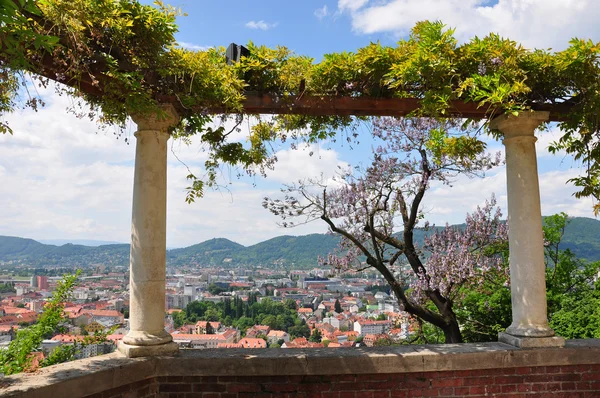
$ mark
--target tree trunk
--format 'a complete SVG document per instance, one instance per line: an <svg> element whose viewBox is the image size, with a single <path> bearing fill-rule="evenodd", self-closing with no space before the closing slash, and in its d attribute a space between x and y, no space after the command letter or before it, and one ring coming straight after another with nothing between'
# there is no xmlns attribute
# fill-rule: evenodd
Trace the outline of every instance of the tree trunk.
<svg viewBox="0 0 600 398"><path fill-rule="evenodd" d="M455 316L453 316L445 327L442 328L445 338L445 344L454 344L463 342L462 337L458 323L456 320Z"/></svg>

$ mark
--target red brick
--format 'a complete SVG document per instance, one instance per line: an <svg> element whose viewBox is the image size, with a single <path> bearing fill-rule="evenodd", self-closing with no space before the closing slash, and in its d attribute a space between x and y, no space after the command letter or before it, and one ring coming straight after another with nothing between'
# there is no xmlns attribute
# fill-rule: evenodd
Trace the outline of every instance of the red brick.
<svg viewBox="0 0 600 398"><path fill-rule="evenodd" d="M524 376L524 382L539 383L543 383L548 382L552 380L552 376L550 375L536 374L538 375L528 375Z"/></svg>
<svg viewBox="0 0 600 398"><path fill-rule="evenodd" d="M363 383L337 383L339 384L334 384L331 386L331 390L334 391L361 391L365 389Z"/></svg>
<svg viewBox="0 0 600 398"><path fill-rule="evenodd" d="M524 380L525 376L516 375L514 376L496 376L494 380L495 384L515 384L522 383Z"/></svg>
<svg viewBox="0 0 600 398"><path fill-rule="evenodd" d="M302 382L305 383L331 383L336 381L331 379L321 375L308 375L304 377Z"/></svg>
<svg viewBox="0 0 600 398"><path fill-rule="evenodd" d="M474 387L470 387L469 390L469 394L472 395L481 394L485 394L486 392L486 391L485 387L481 386L476 386Z"/></svg>
<svg viewBox="0 0 600 398"><path fill-rule="evenodd" d="M531 390L534 392L546 391L546 386L544 383L540 383L538 384L531 384Z"/></svg>
<svg viewBox="0 0 600 398"><path fill-rule="evenodd" d="M204 383L200 384L194 384L193 387L193 391L196 392L222 392L226 391L226 385L222 384L215 384Z"/></svg>
<svg viewBox="0 0 600 398"><path fill-rule="evenodd" d="M571 372L582 373L589 372L592 370L591 365L572 365L570 366L565 366L561 367L561 372L568 373L566 372Z"/></svg>
<svg viewBox="0 0 600 398"><path fill-rule="evenodd" d="M359 391L361 392L356 392L355 397L358 398L373 398L373 393L370 391Z"/></svg>
<svg viewBox="0 0 600 398"><path fill-rule="evenodd" d="M581 380L584 381L593 381L600 380L600 373L583 373L585 374L581 374Z"/></svg>
<svg viewBox="0 0 600 398"><path fill-rule="evenodd" d="M317 393L314 394L316 394L315 396L323 398L338 398L339 396L339 392L321 392ZM310 396L313 393L309 393Z"/></svg>
<svg viewBox="0 0 600 398"><path fill-rule="evenodd" d="M355 398L355 392L340 392L339 394L339 398Z"/></svg>
<svg viewBox="0 0 600 398"><path fill-rule="evenodd" d="M561 374L553 376L552 379L554 381L573 381L571 382L579 381L582 379L582 375L577 373L573 373L575 374Z"/></svg>
<svg viewBox="0 0 600 398"><path fill-rule="evenodd" d="M161 384L159 388L160 393L161 392L191 392L191 388L192 389L190 384Z"/></svg>
<svg viewBox="0 0 600 398"><path fill-rule="evenodd" d="M436 388L432 389L427 389L422 391L424 397L435 397L439 396L439 390Z"/></svg>
<svg viewBox="0 0 600 398"><path fill-rule="evenodd" d="M282 382L298 384L302 382L303 380L303 376L288 376L285 378L280 378L281 383Z"/></svg>
<svg viewBox="0 0 600 398"><path fill-rule="evenodd" d="M502 393L513 393L517 392L517 385L502 385L501 388Z"/></svg>
<svg viewBox="0 0 600 398"><path fill-rule="evenodd" d="M186 393L180 392L171 392L169 393L163 393L159 396L162 398L186 398Z"/></svg>
<svg viewBox="0 0 600 398"><path fill-rule="evenodd" d="M516 368L515 370L515 374L520 375L529 374L533 373L533 369L530 367L525 367L523 368Z"/></svg>
<svg viewBox="0 0 600 398"><path fill-rule="evenodd" d="M326 384L319 384L313 383L315 384L301 384L297 385L298 391L309 392L314 393L319 392L326 391L330 390L331 386L332 385Z"/></svg>
<svg viewBox="0 0 600 398"><path fill-rule="evenodd" d="M456 387L463 386L464 379L460 378L449 378L447 379L433 379L431 382L431 386L434 387Z"/></svg>
<svg viewBox="0 0 600 398"><path fill-rule="evenodd" d="M561 391L565 391L576 390L576 384L573 382L567 382L565 383L561 383Z"/></svg>
<svg viewBox="0 0 600 398"><path fill-rule="evenodd" d="M484 376L480 377L476 377L463 379L464 381L464 385L470 385L474 386L479 385L484 385L493 384L493 377L491 376Z"/></svg>
<svg viewBox="0 0 600 398"><path fill-rule="evenodd" d="M358 377L358 381L362 380L367 381L384 381L393 380L393 379L404 375L388 374L369 374L367 375L362 375ZM339 376L335 376L336 380L340 377ZM356 379L356 376L352 376L355 377Z"/></svg>
<svg viewBox="0 0 600 398"><path fill-rule="evenodd" d="M173 383L182 382L184 381L184 377L182 376L164 376L162 377L158 377L158 382L161 383Z"/></svg>
<svg viewBox="0 0 600 398"><path fill-rule="evenodd" d="M487 385L489 386L485 386L486 394L493 394L500 393L502 390L502 386L500 385Z"/></svg>
<svg viewBox="0 0 600 398"><path fill-rule="evenodd" d="M364 390L373 390L377 391L380 390L392 390L397 388L399 384L399 381L385 381L383 382L365 382L364 385Z"/></svg>
<svg viewBox="0 0 600 398"><path fill-rule="evenodd" d="M408 397L419 397L423 396L422 391L420 390L410 390L412 391L408 391Z"/></svg>
<svg viewBox="0 0 600 398"><path fill-rule="evenodd" d="M356 380L356 375L340 375L335 377L335 381L338 382L355 382ZM371 377L373 375L368 375L364 377L365 379L372 380Z"/></svg>
<svg viewBox="0 0 600 398"><path fill-rule="evenodd" d="M232 393L253 392L257 392L255 393L261 392L261 390L260 385L256 384L229 384L231 385L227 385L227 392Z"/></svg>
<svg viewBox="0 0 600 398"><path fill-rule="evenodd" d="M373 391L373 398L389 398L390 396L390 391Z"/></svg>
<svg viewBox="0 0 600 398"><path fill-rule="evenodd" d="M215 383L219 382L219 378L216 376L186 376L184 377L183 378L183 382L192 384L209 383Z"/></svg>
<svg viewBox="0 0 600 398"><path fill-rule="evenodd" d="M197 398L195 397L202 398L220 398L220 394L218 393L197 393L199 394L189 395L191 394L186 394L186 398Z"/></svg>
<svg viewBox="0 0 600 398"><path fill-rule="evenodd" d="M530 384L521 384L517 385L517 391L520 392L531 392L532 390L532 385Z"/></svg>
<svg viewBox="0 0 600 398"><path fill-rule="evenodd" d="M546 390L549 391L560 391L560 383L547 383L546 386Z"/></svg>
<svg viewBox="0 0 600 398"><path fill-rule="evenodd" d="M420 378L409 378L400 383L399 384L398 388L401 389L425 389L430 387L430 381L426 379Z"/></svg>
<svg viewBox="0 0 600 398"><path fill-rule="evenodd" d="M511 375L516 373L516 368L504 368L502 372L505 375Z"/></svg>
<svg viewBox="0 0 600 398"><path fill-rule="evenodd" d="M548 366L550 367L546 367L546 373L560 373L561 368L558 366Z"/></svg>
<svg viewBox="0 0 600 398"><path fill-rule="evenodd" d="M298 390L298 385L294 384L269 384L265 386L265 390L268 392L297 392Z"/></svg>
<svg viewBox="0 0 600 398"><path fill-rule="evenodd" d="M480 370L471 370L455 371L454 374L455 377L474 377L483 376L494 375L498 373L498 369L484 369Z"/></svg>
<svg viewBox="0 0 600 398"><path fill-rule="evenodd" d="M408 397L408 393L407 391L403 391L397 390L391 392L391 398L406 398Z"/></svg>
<svg viewBox="0 0 600 398"><path fill-rule="evenodd" d="M584 393L572 392L562 392L558 393L553 394L553 398L582 398L584 397Z"/></svg>
<svg viewBox="0 0 600 398"><path fill-rule="evenodd" d="M454 389L454 392L455 396L464 396L468 394L469 394L469 387L458 387Z"/></svg>
<svg viewBox="0 0 600 398"><path fill-rule="evenodd" d="M576 389L579 391L586 390L590 390L590 382L577 382L576 385Z"/></svg>

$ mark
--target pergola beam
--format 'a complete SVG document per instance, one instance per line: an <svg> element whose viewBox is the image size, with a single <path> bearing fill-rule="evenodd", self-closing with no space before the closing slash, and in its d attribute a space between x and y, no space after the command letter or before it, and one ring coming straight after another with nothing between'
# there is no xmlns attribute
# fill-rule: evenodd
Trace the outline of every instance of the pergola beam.
<svg viewBox="0 0 600 398"><path fill-rule="evenodd" d="M408 115L421 107L421 100L412 98L345 97L323 96L278 97L266 94L246 93L246 98L242 104L244 114L290 114L312 116L393 116L400 117ZM485 105L481 106L474 102L468 102L453 100L447 114L442 116L478 119L486 119L501 113ZM549 121L559 122L565 120L572 107L570 104L542 104L532 106L532 110L549 112ZM233 113L229 108L215 106L193 108L192 111L213 114L222 114ZM178 102L169 97L161 97L160 102L170 102L183 113L187 113Z"/></svg>

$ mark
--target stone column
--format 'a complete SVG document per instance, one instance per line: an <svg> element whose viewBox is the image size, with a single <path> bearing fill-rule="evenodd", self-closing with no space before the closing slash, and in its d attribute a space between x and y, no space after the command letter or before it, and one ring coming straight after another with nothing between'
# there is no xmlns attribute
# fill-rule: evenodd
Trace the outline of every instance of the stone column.
<svg viewBox="0 0 600 398"><path fill-rule="evenodd" d="M130 258L130 330L119 346L119 350L129 357L164 355L176 353L178 349L177 343L172 342L172 336L164 330L166 266L166 215L167 151L168 129L176 124L180 119L172 105L162 106L161 115L156 114L131 116L138 126L136 150L133 198L131 247Z"/></svg>
<svg viewBox="0 0 600 398"><path fill-rule="evenodd" d="M564 338L554 337L554 331L548 326L545 275L545 269L542 224L538 175L535 145L537 139L534 135L535 129L549 118L549 112L523 112L518 117L503 115L491 121L490 127L500 131L504 136L503 143L506 149L506 162L509 236L509 251L512 309L512 324L506 329L506 333L499 333L499 340L519 347L564 346Z"/></svg>

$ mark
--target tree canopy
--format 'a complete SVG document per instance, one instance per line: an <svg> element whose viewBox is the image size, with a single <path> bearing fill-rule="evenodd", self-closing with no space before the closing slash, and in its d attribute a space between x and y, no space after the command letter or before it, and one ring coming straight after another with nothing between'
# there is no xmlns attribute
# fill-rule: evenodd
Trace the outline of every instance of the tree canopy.
<svg viewBox="0 0 600 398"><path fill-rule="evenodd" d="M507 232L493 201L467 217L465 229L447 227L426 237L422 248L415 241L415 229L430 227L424 222L423 199L431 184L437 181L448 185L456 175L479 175L502 162L499 155L485 153L485 144L478 139L477 129L463 125L461 133L450 133L459 128L456 120L448 119L441 121L429 118L382 118L375 121L373 133L378 145L373 148L373 158L369 167L344 170L333 181L309 180L289 185L282 189L283 198L265 198L263 206L282 219L284 227L322 219L328 226L330 232L341 236L339 248L320 261L338 270L362 270L372 268L382 275L394 293L399 305L407 312L442 329L447 343L463 342L453 303L463 285L479 283L487 272L498 269L502 259L491 248L503 240Z"/></svg>
<svg viewBox="0 0 600 398"><path fill-rule="evenodd" d="M590 40L574 39L565 51L531 50L493 33L461 44L442 22L420 22L413 28L409 37L390 47L374 43L352 52L326 54L321 62L294 53L285 47L269 48L248 43L249 54L236 63L228 64L223 47L197 51L180 48L175 39L179 10L156 1L153 7L133 0L0 0L0 113L8 112L18 106L19 83L28 83L29 72L43 85L50 79L67 84L58 88L79 97L92 109L85 114L106 124L122 125L129 115L161 111L159 104L170 103L176 107L182 119L172 132L181 137L198 134L208 146L207 176L201 180L192 175L191 200L202 193L204 182L215 183L215 169L222 163L238 164L251 173L263 171L275 161L266 142L276 139L297 138L303 128L304 139L314 140L326 137L342 127L352 126L355 121L350 115L283 115L255 125L246 144L228 141L229 132L222 127L213 128L208 125L212 113L242 114L247 95L268 95L271 100L290 105L286 112L294 113L294 102L303 97L402 98L419 100L419 108L412 113L423 116L448 116L456 102L474 102L490 117L502 113L516 114L530 110L550 110L553 120L559 121L564 134L552 149L564 149L587 165L587 173L572 180L580 189L576 195L600 198L599 127L597 112L600 102L598 57L600 46ZM20 103L34 107L39 105L40 99L31 94ZM7 123L0 123L3 132L11 131Z"/></svg>

